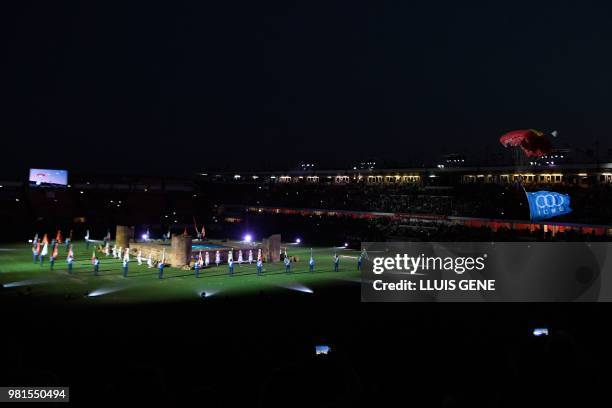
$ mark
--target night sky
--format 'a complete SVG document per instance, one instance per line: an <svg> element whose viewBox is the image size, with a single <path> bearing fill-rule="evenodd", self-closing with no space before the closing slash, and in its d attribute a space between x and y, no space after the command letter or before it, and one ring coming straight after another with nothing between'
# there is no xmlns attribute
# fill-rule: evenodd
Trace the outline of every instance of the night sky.
<svg viewBox="0 0 612 408"><path fill-rule="evenodd" d="M370 157L403 163L427 163L443 153L458 151L476 159L502 151L496 140L505 131L520 128L559 129L557 144L587 148L599 140L602 152L609 148L612 128L612 6L581 1L519 2L396 1L392 2L243 2L92 2L18 1L12 10L1 5L1 105L2 169L5 174L24 174L24 168L48 166L97 173L123 172L184 174L203 169L288 168L302 160L315 160L327 168L343 167Z"/></svg>

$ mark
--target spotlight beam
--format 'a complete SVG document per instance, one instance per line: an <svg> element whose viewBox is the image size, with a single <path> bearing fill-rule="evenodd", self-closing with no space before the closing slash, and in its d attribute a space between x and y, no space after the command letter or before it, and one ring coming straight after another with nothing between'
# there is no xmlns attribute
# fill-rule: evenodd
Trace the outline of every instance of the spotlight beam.
<svg viewBox="0 0 612 408"><path fill-rule="evenodd" d="M90 297L97 297L101 296L120 291L121 290L126 289L124 288L99 288L90 292L87 296Z"/></svg>
<svg viewBox="0 0 612 408"><path fill-rule="evenodd" d="M51 282L51 279L30 279L32 280L28 280L12 282L2 284L2 287L7 288L26 286L43 284Z"/></svg>
<svg viewBox="0 0 612 408"><path fill-rule="evenodd" d="M292 290L304 293L312 294L315 292L310 288L305 286L299 283L289 283L291 284L277 285L282 288Z"/></svg>

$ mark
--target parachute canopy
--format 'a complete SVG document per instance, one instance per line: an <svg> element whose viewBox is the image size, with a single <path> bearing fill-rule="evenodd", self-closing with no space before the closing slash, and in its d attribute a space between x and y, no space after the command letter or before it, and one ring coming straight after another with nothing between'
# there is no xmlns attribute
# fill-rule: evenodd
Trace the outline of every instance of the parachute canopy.
<svg viewBox="0 0 612 408"><path fill-rule="evenodd" d="M543 132L537 130L529 129L527 130L517 130L506 133L500 139L500 143L505 147L520 147L528 157L540 157L550 152L552 147L552 145L547 135Z"/></svg>

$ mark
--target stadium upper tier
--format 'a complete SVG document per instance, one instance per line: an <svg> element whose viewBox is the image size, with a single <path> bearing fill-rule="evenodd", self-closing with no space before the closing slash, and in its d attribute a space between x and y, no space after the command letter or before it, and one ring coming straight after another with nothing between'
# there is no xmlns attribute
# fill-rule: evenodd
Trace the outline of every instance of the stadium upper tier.
<svg viewBox="0 0 612 408"><path fill-rule="evenodd" d="M532 166L482 166L448 167L443 166L424 168L388 169L309 170L296 170L288 171L199 173L200 180L210 182L233 183L296 183L315 184L319 183L332 184L409 184L432 185L449 185L473 183L496 183L501 184L521 182L525 183L544 184L566 183L571 184L612 184L612 163L541 165L534 162Z"/></svg>

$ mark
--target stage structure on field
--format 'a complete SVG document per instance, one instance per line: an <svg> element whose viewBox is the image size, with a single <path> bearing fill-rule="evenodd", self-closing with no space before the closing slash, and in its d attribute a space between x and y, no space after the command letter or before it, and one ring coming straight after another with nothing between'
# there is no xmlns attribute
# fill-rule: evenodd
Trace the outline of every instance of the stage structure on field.
<svg viewBox="0 0 612 408"><path fill-rule="evenodd" d="M280 262L281 242L281 234L275 234L271 236L262 240L262 251L264 259L268 262Z"/></svg>
<svg viewBox="0 0 612 408"><path fill-rule="evenodd" d="M207 252L210 259L215 259L216 253L219 252L220 263L224 264L227 262L229 253L232 252L236 254L240 251L247 253L251 251L257 252L260 248L266 262L270 262L270 259L278 261L280 253L280 235L275 235L267 239L267 249L263 249L261 245L254 243L247 243L240 241L208 241L202 245L199 240L194 244L192 237L183 233L172 235L170 244L163 240L156 240L148 239L143 241L132 239L129 243L129 249L130 255L137 256L139 252L144 259L150 257L154 262L158 262L164 255L168 266L183 268L193 267L200 252L205 256ZM118 238L120 235L119 226L117 230Z"/></svg>
<svg viewBox="0 0 612 408"><path fill-rule="evenodd" d="M192 258L192 237L188 235L182 234L176 234L172 235L171 242L171 251L169 255L170 264L174 266L179 267L187 265L190 265Z"/></svg>
<svg viewBox="0 0 612 408"><path fill-rule="evenodd" d="M119 247L124 248L129 248L130 242L134 240L134 227L130 227L121 225L116 225L116 240L115 244Z"/></svg>

